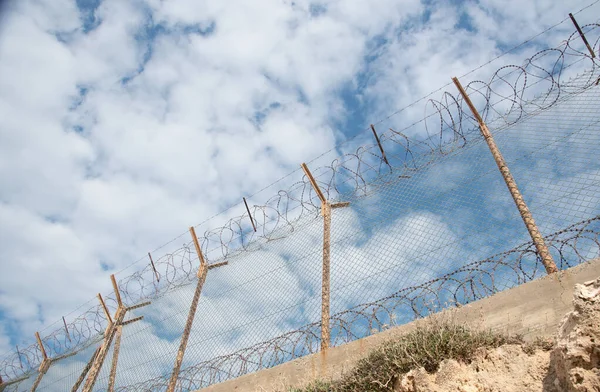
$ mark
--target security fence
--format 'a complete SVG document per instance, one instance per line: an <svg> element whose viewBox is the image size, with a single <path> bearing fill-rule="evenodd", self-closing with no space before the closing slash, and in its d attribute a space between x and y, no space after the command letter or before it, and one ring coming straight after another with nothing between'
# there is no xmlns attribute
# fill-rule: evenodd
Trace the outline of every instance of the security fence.
<svg viewBox="0 0 600 392"><path fill-rule="evenodd" d="M386 127L393 119L377 123L358 138L336 148L260 193L281 189L261 203L257 194L221 215L177 237L115 277L115 291L87 304L77 317L64 318L40 334L40 341L0 357L0 374L4 391L47 390L189 391L200 388L366 336L452 306L468 303L545 275L547 271L510 193L479 127L484 123L495 140L557 268L565 269L600 256L600 92L597 54L600 40L600 24L590 24L577 29L558 47L541 51L519 65L500 67L488 80L465 83L465 96L452 85L409 108L426 110L421 119L403 128ZM471 98L480 118L467 106L466 99ZM177 357L180 366L172 371Z"/></svg>

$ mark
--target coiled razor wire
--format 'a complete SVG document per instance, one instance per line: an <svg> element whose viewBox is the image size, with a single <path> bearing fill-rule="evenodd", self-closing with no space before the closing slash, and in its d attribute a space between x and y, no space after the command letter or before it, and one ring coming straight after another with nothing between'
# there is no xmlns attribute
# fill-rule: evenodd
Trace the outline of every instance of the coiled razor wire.
<svg viewBox="0 0 600 392"><path fill-rule="evenodd" d="M354 152L344 154L326 166L312 169L323 192L329 200L336 200L342 195L366 196L374 192L381 183L420 171L445 156L458 152L478 135L475 122L460 96L453 92L444 92L439 100L431 99L426 103L424 118L405 129L420 126L428 135L423 141L410 138L401 130L390 129L381 133L380 139L388 160L382 157L376 144L361 145ZM541 50L520 65L510 65L499 68L488 81L472 81L466 85L466 90L479 108L484 119L493 123L496 129L513 125L540 111L547 110L566 97L598 85L598 60L582 49L579 33L574 32L557 48ZM429 312L428 307L414 305L428 295L435 299L437 290L452 290L452 301L471 301L497 291L493 283L493 274L499 269L513 273L517 284L530 280L538 271L521 268L520 263L525 258L535 258L535 251L530 243L458 270L454 273L379 301L348 310L332 316L337 344L357 338L351 327L359 319L379 330L382 326L377 315L386 314L388 324L397 307L409 304L416 317ZM307 179L303 178L285 190L281 190L262 205L253 205L250 210L258 231L251 230L247 213L230 219L221 227L205 231L199 238L202 249L210 262L217 262L252 250L256 244L283 238L299 228L298 223L319 217L320 203ZM179 383L195 387L277 363L316 351L319 336L317 324L310 324L302 329L237 353L197 365L182 372ZM124 302L131 305L162 296L194 279L198 262L191 240L174 251L162 255L143 268L119 280L118 285ZM61 327L44 335L42 340L49 357L56 358L73 355L99 342L108 322L100 305L94 305ZM42 361L41 349L35 343L19 348L0 359L0 374L5 383L17 380L35 372ZM547 240L558 254L561 268L580 262L562 256L567 248L579 258L577 241L583 238L598 242L598 228L588 229L599 221L598 217L552 235ZM594 50L598 52L600 24L582 26ZM575 66L584 66L586 71L574 78L565 77L566 70ZM151 379L140 389L133 385L119 390L154 390ZM114 294L104 298L111 312L117 308ZM482 276L487 276L488 284L483 284Z"/></svg>
<svg viewBox="0 0 600 392"><path fill-rule="evenodd" d="M379 300L359 305L331 316L331 329L337 345L353 341L393 326L421 318L447 307L464 305L492 295L506 289L506 281L510 281L514 286L528 282L546 272L537 254L533 242L527 242L513 249L464 266L442 276L419 285L405 288ZM256 345L191 366L181 371L177 391L186 391L198 389L261 369L269 368L306 355L318 352L320 345L320 322L315 322ZM545 237L547 243L559 268L564 269L583 263L588 259L583 254L590 251L591 246L596 254L600 254L600 215L578 223ZM163 377L155 377L145 382L116 388L120 392L164 391L169 380ZM502 276L501 284L495 280L496 276ZM396 321L399 317L403 317L402 323Z"/></svg>

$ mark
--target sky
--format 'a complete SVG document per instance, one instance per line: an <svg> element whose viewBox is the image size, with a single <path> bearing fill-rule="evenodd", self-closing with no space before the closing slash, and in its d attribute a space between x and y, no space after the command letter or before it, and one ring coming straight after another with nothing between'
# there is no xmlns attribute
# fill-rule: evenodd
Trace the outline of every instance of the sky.
<svg viewBox="0 0 600 392"><path fill-rule="evenodd" d="M242 197L252 195L250 204L261 204L288 182L267 186L292 172L324 152L339 153L338 144L356 136L356 144L366 138L365 128L464 74L561 21L591 1L451 1L271 1L103 0L99 1L25 0L4 2L0 14L0 353L11 352L16 344L31 343L34 332L52 324L101 292L111 291L109 277L194 225L240 202ZM489 77L489 71L508 63L518 63L541 48L558 45L572 30L569 20L467 78ZM421 107L395 115L388 123L394 127L413 122L424 114ZM594 22L598 4L577 15L581 25Z"/></svg>

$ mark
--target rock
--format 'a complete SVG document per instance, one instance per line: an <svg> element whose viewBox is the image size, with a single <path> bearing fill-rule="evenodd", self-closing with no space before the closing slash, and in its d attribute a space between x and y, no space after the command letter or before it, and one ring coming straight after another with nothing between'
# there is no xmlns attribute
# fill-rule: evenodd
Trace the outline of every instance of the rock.
<svg viewBox="0 0 600 392"><path fill-rule="evenodd" d="M574 310L566 315L563 319L558 333L556 346L551 354L550 376L553 380L552 387L555 391L582 392L600 392L600 279L576 285L574 296Z"/></svg>
<svg viewBox="0 0 600 392"><path fill-rule="evenodd" d="M551 352L534 346L526 350L520 345L509 344L493 349L480 348L476 351L470 364L447 360L441 363L438 371L430 375L421 367L398 377L393 390L399 392L565 392L600 392L600 278L581 285L576 285L574 295L574 310L564 317L559 328L555 345Z"/></svg>

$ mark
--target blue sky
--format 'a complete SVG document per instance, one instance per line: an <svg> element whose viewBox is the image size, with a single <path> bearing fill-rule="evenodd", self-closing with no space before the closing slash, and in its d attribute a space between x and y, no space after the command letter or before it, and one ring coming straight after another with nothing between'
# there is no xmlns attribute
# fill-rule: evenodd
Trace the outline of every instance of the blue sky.
<svg viewBox="0 0 600 392"><path fill-rule="evenodd" d="M69 313L99 292L110 291L109 273L118 272L163 243L248 196L251 204L260 204L299 179L299 172L256 193L324 152L330 153L310 165L316 166L371 139L365 128L450 82L450 76L463 75L588 5L588 1L572 2L534 1L524 5L516 1L447 2L378 0L374 3L326 1L201 2L187 0L83 1L9 1L0 18L0 278L0 353L6 352ZM572 32L571 22L562 24L465 78L487 80L495 68L512 63L518 64L540 48L556 46ZM387 128L401 129L424 116L424 104L402 111L376 127L383 133ZM225 220L244 211L233 210L208 221L202 228L217 227ZM592 23L597 4L577 16L581 24ZM442 228L434 207L422 212L428 222ZM424 137L423 127L407 129L410 136ZM295 282L299 274L292 270L287 277ZM294 284L307 288L302 279Z"/></svg>

